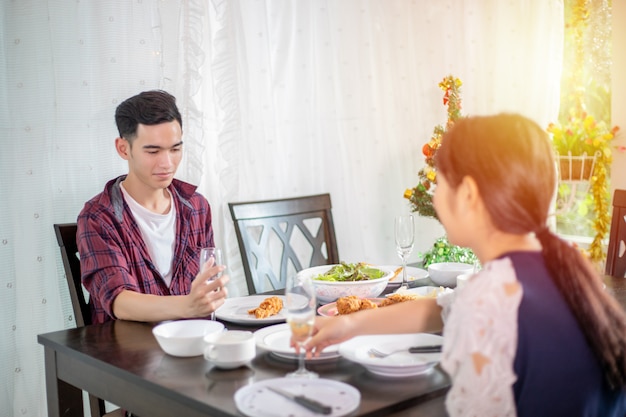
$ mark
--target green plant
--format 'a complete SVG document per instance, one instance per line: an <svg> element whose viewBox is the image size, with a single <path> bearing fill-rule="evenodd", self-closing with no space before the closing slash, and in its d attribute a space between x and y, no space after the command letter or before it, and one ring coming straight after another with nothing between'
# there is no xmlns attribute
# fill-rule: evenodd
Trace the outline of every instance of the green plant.
<svg viewBox="0 0 626 417"><path fill-rule="evenodd" d="M478 264L478 259L471 249L450 244L446 236L443 236L435 241L432 247L429 251L419 254L423 257L422 266L426 269L431 263L450 262L458 262L470 264Z"/></svg>

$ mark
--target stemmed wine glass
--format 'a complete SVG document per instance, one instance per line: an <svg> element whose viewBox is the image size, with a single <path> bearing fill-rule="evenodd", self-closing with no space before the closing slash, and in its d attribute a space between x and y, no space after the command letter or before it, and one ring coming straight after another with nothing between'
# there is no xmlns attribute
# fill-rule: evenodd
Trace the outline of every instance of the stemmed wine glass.
<svg viewBox="0 0 626 417"><path fill-rule="evenodd" d="M206 263L213 259L211 266L219 265L223 265L222 260L222 254L221 249L213 247L208 247L206 248L202 248L200 252L200 259L199 263L201 272ZM210 277L207 281L212 281L220 277L222 272ZM212 312L210 316L211 320L215 320L215 312Z"/></svg>
<svg viewBox="0 0 626 417"><path fill-rule="evenodd" d="M319 376L314 372L307 370L305 366L305 353L303 345L312 335L316 309L316 297L313 283L310 278L301 274L294 274L287 277L285 290L287 315L287 322L290 327L292 335L292 340L298 345L299 351L299 364L297 370L286 375L286 377L315 378Z"/></svg>
<svg viewBox="0 0 626 417"><path fill-rule="evenodd" d="M397 252L402 261L403 278L401 288L399 289L408 288L406 267L407 259L413 250L414 244L414 219L413 215L400 215L395 218L395 239Z"/></svg>

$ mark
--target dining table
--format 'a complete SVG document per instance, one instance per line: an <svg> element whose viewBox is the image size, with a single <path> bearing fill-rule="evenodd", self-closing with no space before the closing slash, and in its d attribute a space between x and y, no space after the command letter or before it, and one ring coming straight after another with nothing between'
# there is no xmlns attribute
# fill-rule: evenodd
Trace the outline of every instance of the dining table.
<svg viewBox="0 0 626 417"><path fill-rule="evenodd" d="M234 398L236 391L250 384L272 378L280 378L297 367L296 359L286 359L260 349L249 365L231 370L222 370L211 365L203 356L191 357L176 357L166 354L160 347L152 332L155 323L116 320L104 323L57 331L38 335L38 341L44 348L45 373L48 413L49 417L70 416L83 416L83 390L140 416L160 417L183 416L244 416L237 408ZM361 398L358 408L349 416L394 416L398 417L447 416L444 403L446 394L450 387L450 379L438 365L426 373L409 377L395 378L374 375L357 363L339 357L332 360L308 361L307 367L325 378L349 384L360 392ZM608 290L626 309L626 279L606 276L604 282ZM255 331L261 327L223 321L227 329ZM266 295L281 294L279 290Z"/></svg>

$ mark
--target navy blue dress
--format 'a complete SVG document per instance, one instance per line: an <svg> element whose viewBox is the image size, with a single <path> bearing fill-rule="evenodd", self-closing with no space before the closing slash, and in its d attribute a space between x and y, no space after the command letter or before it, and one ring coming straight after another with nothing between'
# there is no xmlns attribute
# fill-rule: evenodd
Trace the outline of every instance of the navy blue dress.
<svg viewBox="0 0 626 417"><path fill-rule="evenodd" d="M523 296L519 307L518 322L518 345L513 367L518 379L513 385L518 416L525 417L555 416L580 417L622 417L626 415L626 395L624 390L611 390L605 380L598 360L593 353L572 312L549 275L540 252L516 252L505 255L512 261L517 277L523 288Z"/></svg>

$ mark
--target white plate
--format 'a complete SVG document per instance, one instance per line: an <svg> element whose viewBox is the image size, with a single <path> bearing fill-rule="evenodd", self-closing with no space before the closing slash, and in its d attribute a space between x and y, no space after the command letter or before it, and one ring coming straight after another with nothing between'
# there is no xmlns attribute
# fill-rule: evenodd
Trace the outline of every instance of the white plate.
<svg viewBox="0 0 626 417"><path fill-rule="evenodd" d="M428 271L419 268L406 266L407 274L407 282L410 283L414 281L424 279L429 277ZM398 285L398 286L402 284L402 271L400 271L396 277L388 282L388 285ZM395 266L382 266L381 268L389 269L395 272L399 268L402 266L397 265Z"/></svg>
<svg viewBox="0 0 626 417"><path fill-rule="evenodd" d="M374 374L389 377L405 377L418 375L430 371L441 358L441 353L424 353L416 354L408 352L408 347L443 344L443 336L424 333L417 334L406 334L359 336L342 343L339 347L339 353L347 359L362 365ZM383 352L389 352L399 349L406 349L407 351L396 353L384 358L371 357L367 352L371 347Z"/></svg>
<svg viewBox="0 0 626 417"><path fill-rule="evenodd" d="M248 314L248 310L258 307L260 303L271 296L253 295L243 297L227 298L222 306L215 311L216 318L234 323L245 324L267 324L284 322L286 319L286 307L277 314L266 318L257 319L253 314ZM282 295L276 295L286 303L286 298Z"/></svg>
<svg viewBox="0 0 626 417"><path fill-rule="evenodd" d="M286 323L269 326L258 330L254 334L257 347L264 349L271 352L277 356L292 359L297 358L294 348L290 347L291 332L288 323ZM326 360L340 357L337 344L328 347L317 357L313 357L307 360Z"/></svg>
<svg viewBox="0 0 626 417"><path fill-rule="evenodd" d="M243 387L237 390L234 396L235 403L239 411L250 417L289 417L293 416L304 417L319 417L320 414L315 413L276 393L265 387L270 386L284 390L297 395L302 395L332 407L332 412L327 416L334 417L345 416L359 407L361 397L360 392L355 388L345 383L333 380L321 378L315 379L278 378L260 381Z"/></svg>

